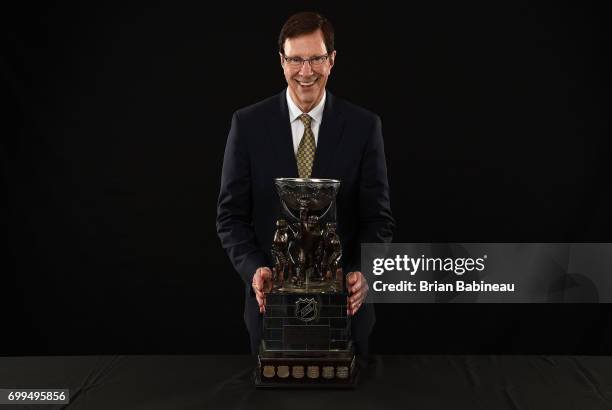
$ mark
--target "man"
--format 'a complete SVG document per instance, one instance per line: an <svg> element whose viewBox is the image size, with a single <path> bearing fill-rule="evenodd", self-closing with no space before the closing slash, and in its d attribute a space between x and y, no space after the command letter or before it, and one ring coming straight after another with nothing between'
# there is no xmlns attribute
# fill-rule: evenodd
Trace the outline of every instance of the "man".
<svg viewBox="0 0 612 410"><path fill-rule="evenodd" d="M245 321L250 334L252 352L256 354L261 336L261 315L265 310L264 288L270 279L272 259L270 253L276 221L280 214L280 203L274 188L274 177L331 178L341 180L341 186L337 198L338 232L343 248L342 268L347 273L348 313L353 316L351 329L358 353L368 354L368 338L375 321L373 305L363 303L369 287L360 270L360 243L365 242L387 242L391 240L394 223L390 209L387 177L380 118L374 114L335 97L325 88L336 58L333 28L327 19L315 13L299 13L290 17L284 25L279 36L279 57L288 87L279 94L234 113L225 151L218 205L217 229L222 245L246 284Z"/></svg>

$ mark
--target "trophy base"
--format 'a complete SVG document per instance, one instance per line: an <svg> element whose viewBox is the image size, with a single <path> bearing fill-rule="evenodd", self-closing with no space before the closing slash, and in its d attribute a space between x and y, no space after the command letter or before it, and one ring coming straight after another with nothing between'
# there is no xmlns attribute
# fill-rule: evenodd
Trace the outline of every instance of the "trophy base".
<svg viewBox="0 0 612 410"><path fill-rule="evenodd" d="M263 342L260 348L257 367L254 372L254 384L258 388L355 388L359 373L351 342L347 349L334 351L293 351L275 352L266 351Z"/></svg>

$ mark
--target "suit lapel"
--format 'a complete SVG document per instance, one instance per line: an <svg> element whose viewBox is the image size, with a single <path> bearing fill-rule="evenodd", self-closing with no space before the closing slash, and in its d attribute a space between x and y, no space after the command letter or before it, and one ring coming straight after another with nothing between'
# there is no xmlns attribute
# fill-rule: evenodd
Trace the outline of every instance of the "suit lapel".
<svg viewBox="0 0 612 410"><path fill-rule="evenodd" d="M322 121L319 132L311 178L330 178L326 173L329 169L329 165L333 162L334 155L342 136L342 132L344 125L344 120L335 103L333 95L328 90L327 92Z"/></svg>
<svg viewBox="0 0 612 410"><path fill-rule="evenodd" d="M271 121L271 133L270 131L271 144L276 154L274 160L276 163L274 168L278 170L276 177L292 178L297 178L298 174L297 167L293 145L292 135L286 98L286 90L278 94L278 100L277 109Z"/></svg>

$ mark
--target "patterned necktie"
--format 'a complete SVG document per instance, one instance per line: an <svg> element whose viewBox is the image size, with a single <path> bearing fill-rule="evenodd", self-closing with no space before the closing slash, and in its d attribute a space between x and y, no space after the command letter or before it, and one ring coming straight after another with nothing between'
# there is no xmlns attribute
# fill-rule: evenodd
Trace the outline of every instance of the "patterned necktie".
<svg viewBox="0 0 612 410"><path fill-rule="evenodd" d="M314 136L311 126L312 119L308 114L303 114L299 117L304 125L304 133L299 144L296 156L299 178L310 178L316 148Z"/></svg>

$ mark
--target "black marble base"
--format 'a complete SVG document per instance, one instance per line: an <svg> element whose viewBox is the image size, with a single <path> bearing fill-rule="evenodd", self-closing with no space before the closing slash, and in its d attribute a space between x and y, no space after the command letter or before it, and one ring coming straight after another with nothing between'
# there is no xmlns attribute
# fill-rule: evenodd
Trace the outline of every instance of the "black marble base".
<svg viewBox="0 0 612 410"><path fill-rule="evenodd" d="M354 349L350 336L350 318L346 312L346 294L342 293L323 294L319 293L271 293L266 296L266 311L263 318L263 335L259 351L257 368L255 372L255 384L259 387L281 387L322 386L352 387L355 383L356 369Z"/></svg>
<svg viewBox="0 0 612 410"><path fill-rule="evenodd" d="M350 337L350 319L346 312L347 306L346 295L342 293L332 294L307 293L303 294L271 294L266 295L266 311L263 317L263 333L262 338L266 350L274 351L333 350L347 350Z"/></svg>

